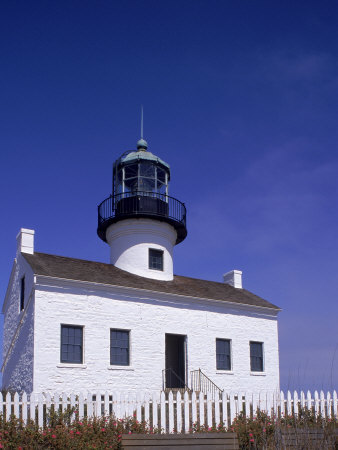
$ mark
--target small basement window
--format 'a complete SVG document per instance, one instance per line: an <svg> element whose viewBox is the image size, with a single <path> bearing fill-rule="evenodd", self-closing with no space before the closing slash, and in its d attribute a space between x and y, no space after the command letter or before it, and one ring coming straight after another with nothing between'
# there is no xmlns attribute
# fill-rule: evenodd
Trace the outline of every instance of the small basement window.
<svg viewBox="0 0 338 450"><path fill-rule="evenodd" d="M20 290L20 311L24 310L25 304L25 278L24 275L21 279Z"/></svg>
<svg viewBox="0 0 338 450"><path fill-rule="evenodd" d="M153 249L149 249L149 269L151 269L163 271L163 253L165 253L161 250Z"/></svg>
<svg viewBox="0 0 338 450"><path fill-rule="evenodd" d="M263 343L261 342L252 342L251 340L250 345L250 361L251 371L254 372L263 372L264 370L263 357Z"/></svg>

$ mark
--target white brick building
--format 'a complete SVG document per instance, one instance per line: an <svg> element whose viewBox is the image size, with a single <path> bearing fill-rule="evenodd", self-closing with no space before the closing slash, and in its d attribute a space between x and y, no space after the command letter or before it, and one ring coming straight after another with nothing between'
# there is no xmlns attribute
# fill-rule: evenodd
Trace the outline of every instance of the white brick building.
<svg viewBox="0 0 338 450"><path fill-rule="evenodd" d="M273 390L279 388L279 366L277 316L279 308L242 288L241 271L232 271L225 275L223 283L214 282L173 275L173 246L186 238L185 206L168 195L170 170L167 164L147 151L147 143L141 139L137 151L122 155L114 165L113 194L99 206L98 235L110 245L111 264L80 260L36 252L34 248L34 231L22 229L17 238L17 253L4 302L3 388L31 392L51 391L140 390L185 387L199 389L191 380L192 373L199 369L221 389L232 390Z"/></svg>

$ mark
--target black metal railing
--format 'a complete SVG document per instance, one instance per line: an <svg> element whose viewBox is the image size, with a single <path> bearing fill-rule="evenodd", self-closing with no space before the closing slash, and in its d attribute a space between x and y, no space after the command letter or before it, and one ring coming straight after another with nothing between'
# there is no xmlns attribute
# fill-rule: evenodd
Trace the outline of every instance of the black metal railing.
<svg viewBox="0 0 338 450"><path fill-rule="evenodd" d="M167 368L162 370L162 382L163 390L170 389L180 389L190 391L189 387L188 386L182 378L171 368Z"/></svg>
<svg viewBox="0 0 338 450"><path fill-rule="evenodd" d="M186 208L184 204L178 200L167 195L154 192L140 191L135 192L127 192L108 197L98 207L98 234L105 241L105 230L110 224L124 218L139 216L140 217L155 217L170 223L176 228L178 236L177 243L182 241L186 236Z"/></svg>
<svg viewBox="0 0 338 450"><path fill-rule="evenodd" d="M216 384L199 369L190 372L191 376L191 387L192 391L205 393L203 394L211 393L213 399L218 398L223 391L223 390L219 388Z"/></svg>

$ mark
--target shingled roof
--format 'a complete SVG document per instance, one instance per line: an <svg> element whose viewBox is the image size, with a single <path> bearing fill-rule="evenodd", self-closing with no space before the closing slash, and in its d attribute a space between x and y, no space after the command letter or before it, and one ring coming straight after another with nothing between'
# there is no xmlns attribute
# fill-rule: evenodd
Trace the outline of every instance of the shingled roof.
<svg viewBox="0 0 338 450"><path fill-rule="evenodd" d="M135 275L120 269L110 264L71 258L35 252L34 254L22 253L36 275L42 275L52 277L89 282L140 289L159 292L228 302L268 308L279 311L280 308L244 289L238 289L233 287L228 284L180 276L175 275L173 281L163 281L150 279Z"/></svg>

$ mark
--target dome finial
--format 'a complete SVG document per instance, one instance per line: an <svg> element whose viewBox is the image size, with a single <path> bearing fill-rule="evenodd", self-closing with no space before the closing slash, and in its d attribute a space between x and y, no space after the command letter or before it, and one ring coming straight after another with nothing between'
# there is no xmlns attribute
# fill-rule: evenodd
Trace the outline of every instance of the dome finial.
<svg viewBox="0 0 338 450"><path fill-rule="evenodd" d="M147 142L143 139L143 105L141 105L141 138L137 143L137 148L140 152L141 150L146 151L148 147L148 146Z"/></svg>

